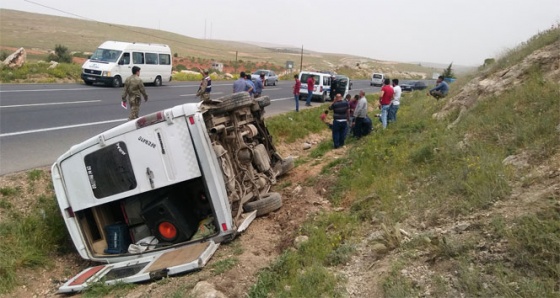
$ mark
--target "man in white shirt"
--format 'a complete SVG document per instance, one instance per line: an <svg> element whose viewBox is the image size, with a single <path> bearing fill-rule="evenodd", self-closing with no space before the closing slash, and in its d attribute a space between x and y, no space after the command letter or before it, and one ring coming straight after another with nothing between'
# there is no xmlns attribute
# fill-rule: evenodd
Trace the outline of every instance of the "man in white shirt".
<svg viewBox="0 0 560 298"><path fill-rule="evenodd" d="M396 122L397 120L397 113L400 105L400 101L402 93L401 87L397 84L399 84L399 80L397 79L393 79L392 82L394 93L389 110L388 117L388 122Z"/></svg>

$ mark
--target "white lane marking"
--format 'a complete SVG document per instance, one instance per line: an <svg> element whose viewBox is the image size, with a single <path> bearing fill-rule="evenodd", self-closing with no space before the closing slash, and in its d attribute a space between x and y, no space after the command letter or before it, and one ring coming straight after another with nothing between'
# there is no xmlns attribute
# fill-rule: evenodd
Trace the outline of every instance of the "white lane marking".
<svg viewBox="0 0 560 298"><path fill-rule="evenodd" d="M56 127L41 129L24 131L0 134L0 137L14 136L33 133L43 132L73 128L82 127L86 126L97 125L122 121L126 121L128 119L124 118L122 119L110 120L106 121L87 123L72 125ZM293 97L285 97L287 98L283 98L271 99L271 102L284 100L293 99Z"/></svg>
<svg viewBox="0 0 560 298"><path fill-rule="evenodd" d="M104 121L88 123L86 123L71 125L56 127L41 129L24 131L9 133L0 134L0 137L14 136L33 133L43 132L73 128L88 126L104 124L112 123L116 122L120 122L128 120L127 118L122 118L124 119L120 119Z"/></svg>
<svg viewBox="0 0 560 298"><path fill-rule="evenodd" d="M196 94L186 94L182 95L180 95L178 96L185 97L196 96ZM222 92L212 92L211 94L213 95L222 94L224 93Z"/></svg>
<svg viewBox="0 0 560 298"><path fill-rule="evenodd" d="M283 88L269 88L265 87L264 89L263 87L263 91L276 90L280 90Z"/></svg>
<svg viewBox="0 0 560 298"><path fill-rule="evenodd" d="M173 86L168 86L166 87L173 88L184 88L199 87L199 85L175 85ZM233 83L229 84L212 84L212 87L221 86L233 86Z"/></svg>
<svg viewBox="0 0 560 298"><path fill-rule="evenodd" d="M16 90L0 90L0 93L9 93L28 92L39 92L46 91L44 92L57 91L75 91L92 90L96 90L96 89L100 90L104 90L105 89L91 88L70 88L68 89L36 89L22 90L24 89Z"/></svg>
<svg viewBox="0 0 560 298"><path fill-rule="evenodd" d="M12 105L4 106L0 106L0 108L7 108L22 107L41 106L55 105L72 104L92 103L93 102L99 102L102 100L91 100L89 101L85 101L65 102L60 102L48 103L32 104Z"/></svg>
<svg viewBox="0 0 560 298"><path fill-rule="evenodd" d="M293 99L295 98L293 97L285 97L287 98L283 98L271 99L271 102L284 100Z"/></svg>

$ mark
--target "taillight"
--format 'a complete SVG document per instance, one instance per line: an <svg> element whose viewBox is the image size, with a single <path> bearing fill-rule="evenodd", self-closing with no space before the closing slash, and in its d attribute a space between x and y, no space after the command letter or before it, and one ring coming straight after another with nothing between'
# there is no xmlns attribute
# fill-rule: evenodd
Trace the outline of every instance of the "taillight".
<svg viewBox="0 0 560 298"><path fill-rule="evenodd" d="M136 126L138 129L144 127L152 125L157 123L162 122L165 120L163 111L158 111L160 112L153 113L140 118L136 120Z"/></svg>
<svg viewBox="0 0 560 298"><path fill-rule="evenodd" d="M322 94L323 90L323 86L320 87L320 91Z"/></svg>
<svg viewBox="0 0 560 298"><path fill-rule="evenodd" d="M190 124L193 125L195 124L195 121L193 116L190 116L189 119Z"/></svg>
<svg viewBox="0 0 560 298"><path fill-rule="evenodd" d="M227 227L226 223L222 223L222 227L223 231L227 231Z"/></svg>
<svg viewBox="0 0 560 298"><path fill-rule="evenodd" d="M165 221L163 222L162 222L158 225L158 229L159 233L162 237L163 238L168 241L173 241L177 236L177 228L172 223Z"/></svg>

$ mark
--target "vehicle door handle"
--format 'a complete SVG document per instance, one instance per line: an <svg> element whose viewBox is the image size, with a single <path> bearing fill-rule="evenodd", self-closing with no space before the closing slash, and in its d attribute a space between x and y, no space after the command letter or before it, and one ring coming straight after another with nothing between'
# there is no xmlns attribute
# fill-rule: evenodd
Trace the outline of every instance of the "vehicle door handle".
<svg viewBox="0 0 560 298"><path fill-rule="evenodd" d="M154 185L154 178L153 171L151 171L149 167L148 167L146 171L146 175L147 174L152 190L155 186Z"/></svg>

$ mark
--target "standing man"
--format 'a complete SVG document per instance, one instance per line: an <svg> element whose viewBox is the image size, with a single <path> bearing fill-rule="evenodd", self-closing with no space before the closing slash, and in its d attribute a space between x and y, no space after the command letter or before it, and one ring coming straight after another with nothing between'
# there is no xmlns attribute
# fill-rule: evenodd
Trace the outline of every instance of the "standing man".
<svg viewBox="0 0 560 298"><path fill-rule="evenodd" d="M260 78L261 82L263 85L264 86L268 85L265 83L265 73L263 72L260 73Z"/></svg>
<svg viewBox="0 0 560 298"><path fill-rule="evenodd" d="M299 102L301 83L299 79L298 78L298 74L294 75L295 83L293 89L293 93L295 101L295 108L296 112L299 112Z"/></svg>
<svg viewBox="0 0 560 298"><path fill-rule="evenodd" d="M438 102L440 98L445 98L448 93L449 89L449 85L444 81L444 77L443 76L439 76L436 82L436 87L432 88L427 94L427 95L432 96L438 100Z"/></svg>
<svg viewBox="0 0 560 298"><path fill-rule="evenodd" d="M307 80L307 85L308 93L306 101L306 106L311 106L311 98L313 97L313 93L315 81L313 75L309 75L308 79Z"/></svg>
<svg viewBox="0 0 560 298"><path fill-rule="evenodd" d="M209 101L210 99L210 95L212 87L211 86L212 83L209 75L209 71L206 69L200 72L203 74L203 77L198 90L196 96L201 98L202 101Z"/></svg>
<svg viewBox="0 0 560 298"><path fill-rule="evenodd" d="M246 85L246 90L249 94L251 98L254 98L256 87L255 89L255 84L253 83L251 79L251 75L250 74L246 74L245 78L247 86Z"/></svg>
<svg viewBox="0 0 560 298"><path fill-rule="evenodd" d="M128 120L132 120L138 118L139 110L141 102L141 96L143 96L146 103L148 100L148 96L145 90L144 85L142 81L139 77L140 73L140 67L134 66L132 69L132 75L125 80L123 93L122 96L122 101L125 102L128 100L130 108L130 114Z"/></svg>
<svg viewBox="0 0 560 298"><path fill-rule="evenodd" d="M264 87L263 86L263 82L262 78L265 76L261 73L260 75L261 77L255 80L254 84L255 86L254 97L257 98L261 96L262 95L262 91ZM249 78L251 81L251 78L249 74Z"/></svg>
<svg viewBox="0 0 560 298"><path fill-rule="evenodd" d="M397 79L393 79L392 82L394 93L391 103L388 116L388 121L389 123L398 121L397 120L397 113L400 106L400 100L402 92L401 87L397 84L399 84L399 80Z"/></svg>
<svg viewBox="0 0 560 298"><path fill-rule="evenodd" d="M330 92L329 96L330 96L331 101L334 101L335 96L337 93L338 82L336 79L335 75L332 75L331 77Z"/></svg>
<svg viewBox="0 0 560 298"><path fill-rule="evenodd" d="M233 93L244 92L242 91L247 91L247 84L245 78L246 77L245 72L240 72L239 78L233 84Z"/></svg>
<svg viewBox="0 0 560 298"><path fill-rule="evenodd" d="M358 100L353 114L355 118L354 131L354 136L358 139L359 139L363 136L363 132L364 120L366 118L367 114L367 100L365 96L365 92L361 89L359 93L360 98Z"/></svg>
<svg viewBox="0 0 560 298"><path fill-rule="evenodd" d="M393 98L394 92L393 88L390 85L390 78L389 80L388 78L384 80L384 84L382 88L381 89L381 93L379 99L379 108L381 108L381 120L383 128L385 130L387 126L387 122L388 114L392 98Z"/></svg>
<svg viewBox="0 0 560 298"><path fill-rule="evenodd" d="M347 128L349 117L349 107L348 102L344 101L342 96L339 92L335 97L334 101L328 109L333 110L333 119L332 134L334 146L334 150L343 146L344 146Z"/></svg>

